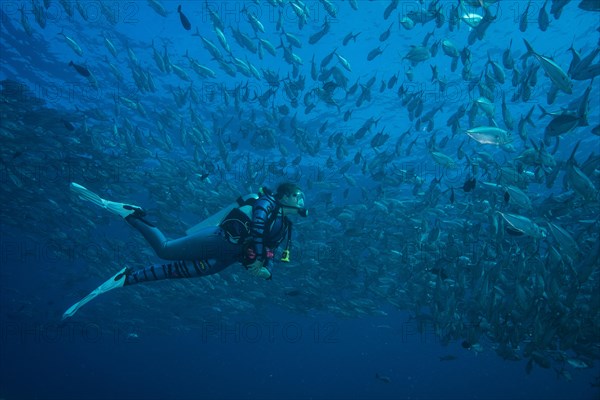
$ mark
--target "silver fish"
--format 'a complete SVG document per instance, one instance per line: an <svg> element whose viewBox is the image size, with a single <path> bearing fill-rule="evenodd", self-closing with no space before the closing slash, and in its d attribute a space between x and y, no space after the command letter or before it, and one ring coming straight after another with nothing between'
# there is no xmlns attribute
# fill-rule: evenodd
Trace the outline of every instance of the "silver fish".
<svg viewBox="0 0 600 400"><path fill-rule="evenodd" d="M523 39L525 44L527 48L527 54L530 54L534 56L542 67L548 76L557 87L564 92L568 94L572 94L572 82L565 72L553 61L550 58L537 54L526 39Z"/></svg>

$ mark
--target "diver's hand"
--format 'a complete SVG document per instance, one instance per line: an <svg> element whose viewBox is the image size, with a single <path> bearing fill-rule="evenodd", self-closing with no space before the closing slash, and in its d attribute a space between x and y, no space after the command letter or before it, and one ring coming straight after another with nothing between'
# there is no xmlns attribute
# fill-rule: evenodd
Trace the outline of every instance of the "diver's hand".
<svg viewBox="0 0 600 400"><path fill-rule="evenodd" d="M250 264L246 267L252 275L267 280L271 278L271 274L269 270L268 269L264 267L264 262L259 260L257 260Z"/></svg>

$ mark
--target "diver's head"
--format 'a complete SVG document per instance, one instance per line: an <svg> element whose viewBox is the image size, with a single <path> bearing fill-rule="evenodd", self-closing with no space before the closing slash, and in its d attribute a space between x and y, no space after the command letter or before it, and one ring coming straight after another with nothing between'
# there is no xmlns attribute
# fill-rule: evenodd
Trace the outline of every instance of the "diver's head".
<svg viewBox="0 0 600 400"><path fill-rule="evenodd" d="M305 207L305 199L304 194L300 188L296 185L292 183L284 183L279 185L275 194L275 198L282 208L289 210L296 210L300 216L307 217L308 211Z"/></svg>

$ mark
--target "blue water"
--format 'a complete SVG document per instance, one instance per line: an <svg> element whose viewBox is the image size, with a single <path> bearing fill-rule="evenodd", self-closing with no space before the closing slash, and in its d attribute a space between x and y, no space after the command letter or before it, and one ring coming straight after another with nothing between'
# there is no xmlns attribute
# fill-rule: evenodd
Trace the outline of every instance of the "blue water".
<svg viewBox="0 0 600 400"><path fill-rule="evenodd" d="M148 311L128 324L114 325L110 313L89 314L66 325L60 324L60 315L73 300L72 293L84 293L115 269L113 265L104 269L76 262L67 265L82 270L78 281L58 281L62 260L49 257L45 233L51 229L25 217L22 226L0 223L0 399L398 399L600 399L598 361L592 368L572 370L572 380L558 379L554 370L535 367L529 375L525 370L526 360L504 361L486 342L482 352L465 349L458 340L443 345L431 327L420 328L409 316L386 303L379 305L383 315L342 318L308 308L302 315L268 305L262 316L248 315L225 319L216 311L181 331L186 319L172 315L168 304L160 304L160 289L168 290L169 282L160 283L152 293L160 319ZM104 2L116 12L117 25L108 24L96 1L79 2L89 11L89 21L83 21L77 11L70 18L57 0L47 10L47 27L41 30L27 2L24 9L34 36L24 34L18 2L2 1L0 78L23 82L50 107L73 117L76 109L102 108L111 119L114 113L113 95L138 98L127 62L126 41L132 47L144 67L156 75L158 92L141 97L149 114L173 102L172 89L189 85L174 75L160 75L152 59L151 40L161 52L165 41L172 61L186 69L201 97L206 119L223 101L208 101L211 93L249 82L250 92L264 93L268 85L253 78L227 76L209 56L199 39L183 29L176 11L177 2L162 1L170 15L163 19L144 2ZM338 128L348 134L355 132L367 118L381 116L391 135L390 144L408 127L406 112L401 109L395 88L379 95L380 82L399 72L401 83L410 64L399 60L433 28L433 23L407 31L398 27L398 17L418 7L416 1L404 1L386 22L382 16L388 1L358 1L359 11L353 11L347 1L336 1L337 17L331 20L331 32L312 47L307 38L321 27L326 14L321 3L306 1L312 17L300 32L295 15L287 5L284 21L285 30L301 38L304 47L293 50L304 60L300 70L311 87L310 61L314 53L318 62L336 47L352 64L349 86L359 78L364 83L376 71L378 79L372 89L373 100L355 111L349 124L342 124L337 109L320 105L308 116L298 107L299 125L316 132L326 117L331 125L322 142ZM483 70L488 54L498 63L510 40L515 59L525 51L521 38L526 37L540 54L551 55L565 70L572 58L567 50L572 43L586 55L598 44L599 13L579 11L576 0L570 1L557 21L552 16L548 32L538 30L537 14L543 2L532 1L527 33L518 32L519 17L525 10L526 1L502 1L495 21L482 41L472 47L473 73ZM445 129L446 118L470 99L458 68L454 74L441 50L436 58L414 67L414 83L405 82L408 88L427 92L427 111L433 104L446 103L436 120L436 127ZM264 60L239 48L231 36L230 24L251 35L252 30L241 12L244 2L209 2L221 12L230 46L238 57L285 77L290 71L279 48L276 58L265 52ZM510 105L515 122L535 104L554 111L582 94L590 81L575 82L572 97L559 93L555 105L545 105L549 81L540 69L530 102ZM582 163L591 152L600 150L597 138L583 129L564 139L554 157L565 161L578 139L583 143L577 158ZM218 44L202 2L181 2L195 30ZM276 13L264 2L259 6L249 1L246 5L259 16L267 32L262 36L279 45L279 34L275 33ZM120 50L115 62L125 77L126 85L117 85L103 58L112 57L102 43L101 32L107 33ZM118 310L135 304L143 291L111 293L95 301ZM131 233L123 223L105 218L93 235L112 235L125 241ZM199 80L182 56L186 52L218 73L217 80ZM71 60L90 67L102 86L96 92L66 64ZM448 37L462 50L469 31L464 24L458 32L448 32L446 26L436 30L431 41ZM2 192L3 215L20 215L19 193L13 189ZM83 174L35 170L43 177L52 176L58 192ZM382 55L369 63L365 55L379 44L378 36L393 22L392 34ZM440 95L431 80L430 62L450 81L446 97ZM589 114L590 130L600 122L597 82L592 92ZM415 164L429 159L423 139L405 163ZM82 46L85 55L77 57L59 34L62 29ZM82 234L75 221L65 220L64 241ZM327 160L329 149L313 158L305 157L307 168ZM340 43L348 32L362 32L357 42L344 47ZM45 201L37 205L51 216L57 209ZM529 133L539 142L545 120ZM297 234L301 237L311 236L306 223ZM429 182L436 169L430 165L424 169ZM327 302L336 293L320 293L320 301ZM149 130L153 126L137 116L137 123ZM445 13L457 2L440 2ZM253 290L269 292L262 281ZM454 141L447 152L454 154L459 143ZM499 100L496 101L496 118L501 121ZM2 185L11 185L3 171ZM510 86L511 73L507 73L506 88ZM303 297L287 299L302 304ZM118 170L122 183L126 171ZM457 357L444 362L439 357ZM75 284L82 292L70 290Z"/></svg>
<svg viewBox="0 0 600 400"><path fill-rule="evenodd" d="M432 332L418 333L414 324L392 322L405 320L405 315L393 311L387 318L365 318L355 321L339 321L323 316L304 318L273 311L268 322L240 321L236 324L222 325L217 318L188 334L150 335L140 338L129 338L118 328L108 328L92 323L82 323L64 331L57 327L10 323L3 327L2 384L4 398L53 398L78 399L117 398L161 399L166 398L244 398L277 399L281 398L392 399L402 398L435 399L590 399L597 398L597 390L590 387L593 371L575 375L572 383L557 379L546 370L536 369L529 376L524 373L524 363L504 361L490 351L477 355L465 350L457 343L442 347ZM374 379L376 373L391 378L389 383ZM439 361L439 356L456 355L455 361ZM392 327L376 328L388 324Z"/></svg>

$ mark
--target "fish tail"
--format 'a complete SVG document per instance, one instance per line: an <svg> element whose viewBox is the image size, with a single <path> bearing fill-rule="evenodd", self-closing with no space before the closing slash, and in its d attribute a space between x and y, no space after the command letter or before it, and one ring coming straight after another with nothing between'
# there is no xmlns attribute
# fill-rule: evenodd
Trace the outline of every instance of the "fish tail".
<svg viewBox="0 0 600 400"><path fill-rule="evenodd" d="M181 5L178 5L177 11L179 12L177 13L181 13Z"/></svg>
<svg viewBox="0 0 600 400"><path fill-rule="evenodd" d="M577 165L575 158L575 155L579 146L581 142L581 141L582 140L578 141L573 150L567 162L568 165Z"/></svg>
<svg viewBox="0 0 600 400"><path fill-rule="evenodd" d="M573 47L574 45L575 37L574 37L570 46L567 50L567 51L572 50L570 51L574 52L577 50Z"/></svg>
<svg viewBox="0 0 600 400"><path fill-rule="evenodd" d="M527 55L531 55L535 54L535 52L529 42L524 38L523 39L523 40L527 49Z"/></svg>
<svg viewBox="0 0 600 400"><path fill-rule="evenodd" d="M535 125L532 119L531 118L531 111L530 114L529 112L525 118L525 121L531 125L533 127L535 127Z"/></svg>

